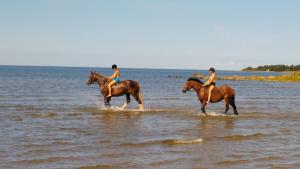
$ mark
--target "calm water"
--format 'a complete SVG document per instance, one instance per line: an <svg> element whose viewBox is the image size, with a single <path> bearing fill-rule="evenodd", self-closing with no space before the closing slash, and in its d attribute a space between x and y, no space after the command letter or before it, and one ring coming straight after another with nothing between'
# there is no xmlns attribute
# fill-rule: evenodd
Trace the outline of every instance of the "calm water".
<svg viewBox="0 0 300 169"><path fill-rule="evenodd" d="M227 84L236 89L236 102L240 116L222 115L224 108L223 103L211 104L206 108L211 116L205 117L200 113L199 104L193 91L183 95L181 88L187 78L197 71L189 70L122 69L122 79L134 79L140 82L145 101L146 111L142 112L134 111L138 105L133 101L127 111L103 110L103 100L97 85L89 87L85 84L88 79L90 68L22 67L0 66L0 168L119 168L213 168L300 168L300 83L259 82L253 81L218 81L217 85ZM261 73L230 71L219 71L218 75L269 75L277 73ZM125 101L125 97L112 99L112 105L119 106ZM92 69L107 75L111 74L111 69ZM171 79L167 76L177 76Z"/></svg>

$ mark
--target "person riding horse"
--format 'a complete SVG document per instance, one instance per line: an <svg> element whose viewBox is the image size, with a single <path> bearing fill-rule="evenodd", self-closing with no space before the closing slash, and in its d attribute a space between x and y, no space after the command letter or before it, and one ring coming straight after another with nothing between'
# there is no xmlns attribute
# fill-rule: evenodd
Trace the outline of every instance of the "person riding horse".
<svg viewBox="0 0 300 169"><path fill-rule="evenodd" d="M109 77L106 77L112 80L108 85L109 93L107 97L111 97L112 95L111 90L112 86L118 83L120 83L120 69L116 66L118 65L114 64L112 66L112 70L114 71L113 75Z"/></svg>
<svg viewBox="0 0 300 169"><path fill-rule="evenodd" d="M207 104L208 100L212 103L216 103L221 101L224 100L225 104L225 113L224 111L225 115L229 109L229 105L233 108L235 116L236 115L238 115L237 106L236 108L235 101L235 90L229 86L228 85L224 85L216 87L212 84L208 82L215 82L214 77L211 77L206 84L208 84L213 85L214 89L211 94L211 98L212 99L208 99L209 90L210 86L206 85L199 79L194 77L190 77L190 79L189 77L184 85L183 84L182 92L185 93L191 89L192 89L196 92L199 102L200 100L201 105L201 109L204 114L207 115L205 108Z"/></svg>
<svg viewBox="0 0 300 169"><path fill-rule="evenodd" d="M93 85L91 84L97 83L100 89L100 91L104 98L104 103L106 107L110 107L110 102L112 97L116 97L126 95L126 100L125 104L120 108L125 109L127 106L131 101L130 96L133 96L138 103L139 105L140 110L143 111L144 109L144 102L143 97L140 86L138 82L134 80L129 80L119 81L120 73L115 71L114 75L108 78L109 77L104 76L99 73L91 71L91 73L88 80L86 84L89 85ZM114 80L112 81L119 82L118 86L115 87L111 89L111 97L108 97L109 93L109 83L110 85L113 78ZM114 66L112 67L116 69L116 67Z"/></svg>
<svg viewBox="0 0 300 169"><path fill-rule="evenodd" d="M208 98L207 103L208 104L210 102L211 98L211 94L216 85L216 75L215 70L214 68L210 68L209 71L210 76L209 79L203 86L209 86Z"/></svg>

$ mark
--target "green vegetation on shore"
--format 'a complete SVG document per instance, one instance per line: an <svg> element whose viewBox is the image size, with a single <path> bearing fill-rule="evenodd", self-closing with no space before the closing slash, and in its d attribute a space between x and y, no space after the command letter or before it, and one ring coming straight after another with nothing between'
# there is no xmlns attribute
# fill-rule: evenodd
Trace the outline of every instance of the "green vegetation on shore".
<svg viewBox="0 0 300 169"><path fill-rule="evenodd" d="M300 82L300 71L296 71L298 72L288 73L283 75L275 76L224 76L217 78L220 80L246 80L263 81L270 81L287 82Z"/></svg>
<svg viewBox="0 0 300 169"><path fill-rule="evenodd" d="M287 71L300 71L300 65L265 65L263 66L259 66L255 68L249 67L242 69L242 71L274 71L278 72Z"/></svg>

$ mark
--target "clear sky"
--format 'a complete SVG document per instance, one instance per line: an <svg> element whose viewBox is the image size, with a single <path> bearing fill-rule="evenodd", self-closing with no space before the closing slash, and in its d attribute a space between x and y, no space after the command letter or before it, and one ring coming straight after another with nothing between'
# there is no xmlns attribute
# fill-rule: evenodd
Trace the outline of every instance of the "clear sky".
<svg viewBox="0 0 300 169"><path fill-rule="evenodd" d="M243 67L270 64L300 64L300 0L294 0L194 0L102 0L34 0L2 0L0 4L0 65L28 65L110 67L114 62L121 67L154 68L205 69L212 66L218 69L233 70L238 70Z"/></svg>

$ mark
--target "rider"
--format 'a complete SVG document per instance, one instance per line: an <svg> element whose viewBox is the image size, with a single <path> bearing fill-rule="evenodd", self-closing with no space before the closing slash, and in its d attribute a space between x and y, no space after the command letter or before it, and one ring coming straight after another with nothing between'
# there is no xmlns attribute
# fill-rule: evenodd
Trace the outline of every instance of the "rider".
<svg viewBox="0 0 300 169"><path fill-rule="evenodd" d="M120 78L119 80L120 76L120 69L116 66L118 65L114 64L112 66L112 70L114 71L113 75L109 77L108 78L112 80L108 85L109 93L107 97L111 97L112 96L111 91L112 86L116 84L116 83L120 83Z"/></svg>
<svg viewBox="0 0 300 169"><path fill-rule="evenodd" d="M210 102L211 97L211 93L214 88L216 85L216 75L215 70L214 68L210 68L209 71L210 76L209 79L203 86L209 86L209 90L207 104Z"/></svg>

